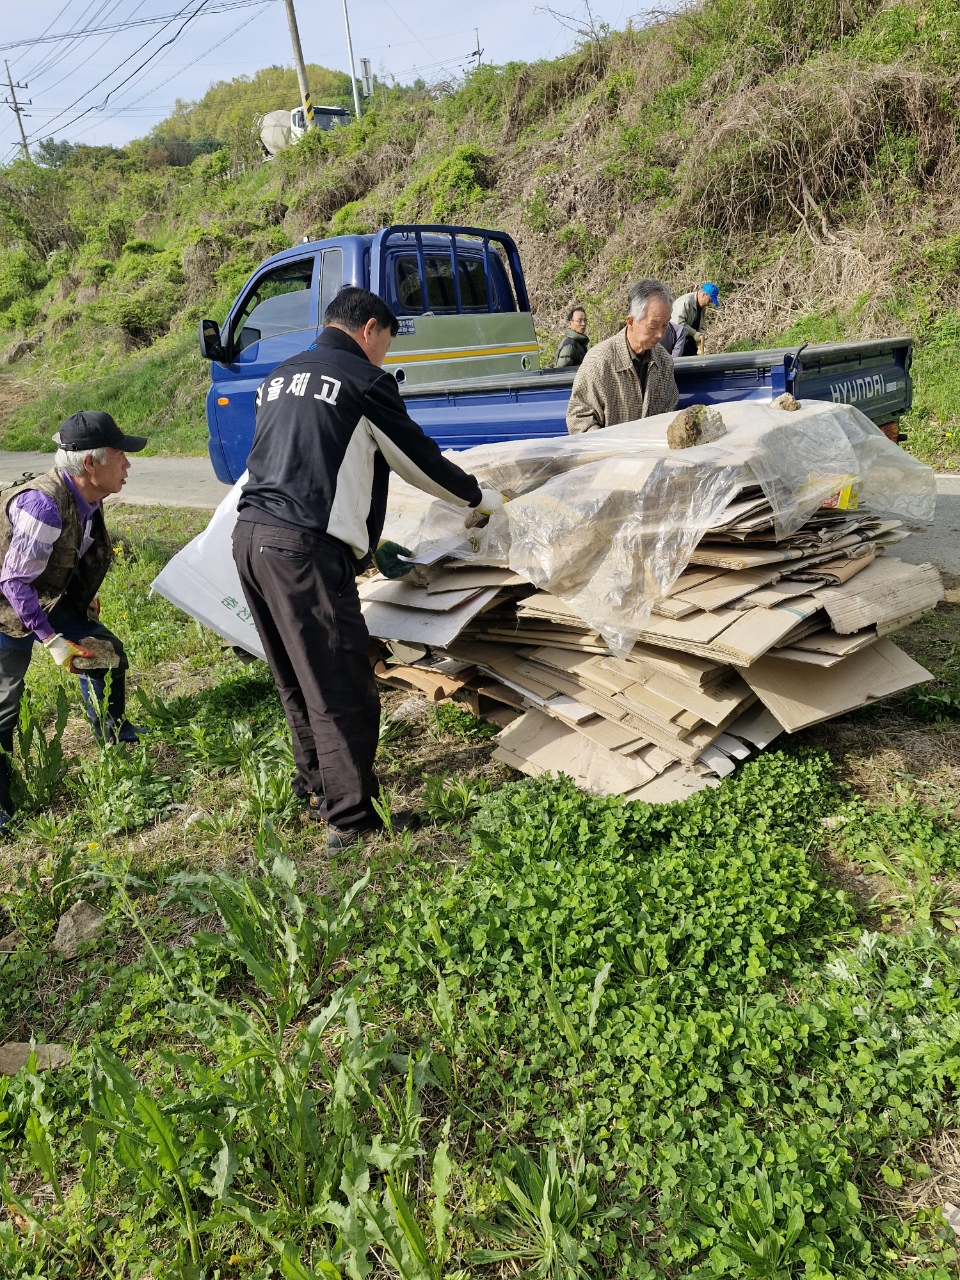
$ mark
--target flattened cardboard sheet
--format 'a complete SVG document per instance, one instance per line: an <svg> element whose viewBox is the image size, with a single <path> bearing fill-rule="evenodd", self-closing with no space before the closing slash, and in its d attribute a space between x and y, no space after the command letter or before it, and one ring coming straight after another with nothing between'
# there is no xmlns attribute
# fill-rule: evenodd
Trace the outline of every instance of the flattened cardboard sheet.
<svg viewBox="0 0 960 1280"><path fill-rule="evenodd" d="M758 702L729 725L729 733L736 738L744 740L759 749L763 749L783 733L783 728L772 714L763 704Z"/></svg>
<svg viewBox="0 0 960 1280"><path fill-rule="evenodd" d="M706 645L712 641L739 616L736 611L729 609L720 609L710 612L703 612L687 618L676 620L651 616L643 628L644 637L650 636L657 643L668 643L672 640Z"/></svg>
<svg viewBox="0 0 960 1280"><path fill-rule="evenodd" d="M671 803L684 800L702 790L719 785L719 779L708 774L699 772L677 762L649 783L628 793L626 798L631 801L640 801L653 804Z"/></svg>
<svg viewBox="0 0 960 1280"><path fill-rule="evenodd" d="M878 637L876 630L871 627L863 631L842 636L830 630L820 630L810 635L790 642L791 647L814 652L845 657L873 644Z"/></svg>
<svg viewBox="0 0 960 1280"><path fill-rule="evenodd" d="M703 585L679 593L679 598L702 609L708 610L720 608L775 580L782 571L778 568L744 570L739 572L728 572Z"/></svg>
<svg viewBox="0 0 960 1280"><path fill-rule="evenodd" d="M889 640L881 639L875 644L851 656L832 668L814 668L768 655L744 671L744 679L785 729L790 733L903 691L934 677ZM736 736L744 736L741 729Z"/></svg>
<svg viewBox="0 0 960 1280"><path fill-rule="evenodd" d="M383 577L361 581L358 587L358 593L362 602L373 601L415 609L444 612L471 599L479 593L476 587L428 594L428 590L410 583L406 579L390 580Z"/></svg>
<svg viewBox="0 0 960 1280"><path fill-rule="evenodd" d="M498 593L499 588L489 588L466 601L444 612L433 612L422 609L409 609L403 606L375 601L363 602L361 607L370 634L387 640L396 640L444 648L454 641L461 631Z"/></svg>
<svg viewBox="0 0 960 1280"><path fill-rule="evenodd" d="M736 614L737 620L714 639L713 647L729 657L729 661L738 668L748 666L793 630L798 621L805 621L819 610L819 605L813 596L805 596L772 608L758 608Z"/></svg>
<svg viewBox="0 0 960 1280"><path fill-rule="evenodd" d="M703 750L698 761L722 778L733 774L736 768L735 762L722 751L711 745Z"/></svg>
<svg viewBox="0 0 960 1280"><path fill-rule="evenodd" d="M890 556L880 556L850 581L838 586L823 588L815 595L829 615L833 629L840 634L847 634L874 625L932 609L943 597L943 588L938 571L930 564L908 565Z"/></svg>
<svg viewBox="0 0 960 1280"><path fill-rule="evenodd" d="M707 722L716 725L726 718L741 702L750 697L751 691L740 677L733 677L715 689L699 690L662 673L656 673L643 682L647 689L677 703Z"/></svg>
<svg viewBox="0 0 960 1280"><path fill-rule="evenodd" d="M519 575L507 569L483 566L476 566L462 569L434 569L429 571L429 579L426 589L429 594L445 594L445 592L471 589L477 590L493 586L506 587L526 584L526 580Z"/></svg>
<svg viewBox="0 0 960 1280"><path fill-rule="evenodd" d="M720 733L713 745L735 760L746 760L752 753L751 748L729 733Z"/></svg>
<svg viewBox="0 0 960 1280"><path fill-rule="evenodd" d="M783 579L742 597L737 603L737 608L746 609L759 607L770 608L786 601L811 592L819 587L827 585L827 579L821 578L801 581Z"/></svg>
<svg viewBox="0 0 960 1280"><path fill-rule="evenodd" d="M776 657L789 661L796 661L823 668L832 667L845 660L842 655L829 654L805 650L788 646L775 649Z"/></svg>
<svg viewBox="0 0 960 1280"><path fill-rule="evenodd" d="M534 708L509 725L499 736L499 744L512 758L523 760L522 770L536 776L541 773L566 774L586 790L603 794L621 794L653 779L655 773L638 759L629 759L603 748L575 729ZM499 747L494 752L494 759L500 758Z"/></svg>
<svg viewBox="0 0 960 1280"><path fill-rule="evenodd" d="M702 688L728 678L732 673L728 664L721 664L699 656L637 643L627 659L608 658L605 663L610 669L629 673L639 663L642 673L635 678L642 679L644 671L648 673L651 669L661 671L696 688Z"/></svg>

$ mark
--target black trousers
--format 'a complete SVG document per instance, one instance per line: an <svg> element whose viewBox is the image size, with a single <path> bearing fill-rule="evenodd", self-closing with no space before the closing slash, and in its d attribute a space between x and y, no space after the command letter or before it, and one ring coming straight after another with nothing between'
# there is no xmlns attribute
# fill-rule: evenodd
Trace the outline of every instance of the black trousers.
<svg viewBox="0 0 960 1280"><path fill-rule="evenodd" d="M77 642L86 636L108 641L118 653L119 665L110 671L91 670L80 675L80 684L85 708L98 739L104 729L122 724L125 718L125 679L129 664L122 642L100 622L87 620L86 615L62 600L49 614L51 624L68 639ZM32 634L20 639L0 634L0 746L7 754L12 752L25 678L32 656L35 640ZM0 755L0 810L8 816L12 811L9 770L4 756Z"/></svg>
<svg viewBox="0 0 960 1280"><path fill-rule="evenodd" d="M277 686L291 733L300 791L306 787L324 798L320 814L339 830L360 831L381 825L370 800L377 794L373 770L379 735L380 701L368 656L369 635L361 613L352 556L340 541L311 533L239 520L234 531L234 556L244 593Z"/></svg>

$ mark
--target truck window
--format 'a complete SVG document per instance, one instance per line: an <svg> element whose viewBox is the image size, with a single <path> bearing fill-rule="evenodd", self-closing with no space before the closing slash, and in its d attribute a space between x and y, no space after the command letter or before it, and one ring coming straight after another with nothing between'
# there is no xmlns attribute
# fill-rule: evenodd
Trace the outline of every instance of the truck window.
<svg viewBox="0 0 960 1280"><path fill-rule="evenodd" d="M322 266L320 304L320 323L323 324L323 320L327 307L342 287L343 279L343 253L340 248L325 250L322 255Z"/></svg>
<svg viewBox="0 0 960 1280"><path fill-rule="evenodd" d="M286 264L259 278L244 302L232 325L232 346L234 355L263 339L311 327L310 305L314 258L310 257Z"/></svg>
<svg viewBox="0 0 960 1280"><path fill-rule="evenodd" d="M438 314L457 312L451 259L448 253L425 252L424 259L429 310ZM415 253L405 252L393 255L393 296L389 301L400 314L422 314L423 310L417 257ZM458 270L462 313L486 313L488 309L484 266L482 257L458 253ZM517 308L501 262L492 249L489 255L494 312L513 311Z"/></svg>

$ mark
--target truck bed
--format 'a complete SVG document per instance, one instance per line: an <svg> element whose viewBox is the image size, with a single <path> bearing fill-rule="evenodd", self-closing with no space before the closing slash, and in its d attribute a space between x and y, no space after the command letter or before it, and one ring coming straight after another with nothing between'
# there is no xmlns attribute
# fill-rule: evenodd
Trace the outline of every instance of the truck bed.
<svg viewBox="0 0 960 1280"><path fill-rule="evenodd" d="M771 401L787 390L798 397L854 404L879 425L894 423L911 407L912 387L909 375L913 341L908 337L724 353L679 359L674 363L681 408L693 402L718 405L735 400ZM565 369L441 382L400 388L412 417L444 448L462 449L485 443L560 435L566 432L565 414L576 369Z"/></svg>

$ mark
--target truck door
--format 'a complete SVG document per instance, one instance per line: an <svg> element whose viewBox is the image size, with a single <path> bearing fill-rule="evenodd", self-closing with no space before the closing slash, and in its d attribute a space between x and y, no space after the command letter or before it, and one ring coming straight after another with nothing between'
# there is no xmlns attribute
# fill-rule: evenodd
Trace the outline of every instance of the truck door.
<svg viewBox="0 0 960 1280"><path fill-rule="evenodd" d="M228 467L235 480L243 473L252 439L251 425L255 417L255 393L261 382L282 362L306 350L315 340L319 323L319 254L313 253L276 266L253 279L228 321L226 336L230 365L212 365L213 384L212 397L215 403L218 433Z"/></svg>

